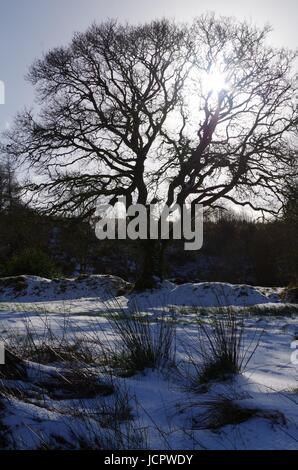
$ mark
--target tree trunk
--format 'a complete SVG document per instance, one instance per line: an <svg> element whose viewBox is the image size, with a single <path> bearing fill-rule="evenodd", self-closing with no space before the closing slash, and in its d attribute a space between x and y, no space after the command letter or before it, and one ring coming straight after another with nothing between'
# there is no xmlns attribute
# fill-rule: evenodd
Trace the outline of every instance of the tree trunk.
<svg viewBox="0 0 298 470"><path fill-rule="evenodd" d="M152 240L148 239L148 240L141 241L141 245L142 261L140 273L135 285L135 290L140 291L148 289L152 289L158 286L159 282L163 281L164 273L164 254L166 246L166 242L163 240Z"/></svg>

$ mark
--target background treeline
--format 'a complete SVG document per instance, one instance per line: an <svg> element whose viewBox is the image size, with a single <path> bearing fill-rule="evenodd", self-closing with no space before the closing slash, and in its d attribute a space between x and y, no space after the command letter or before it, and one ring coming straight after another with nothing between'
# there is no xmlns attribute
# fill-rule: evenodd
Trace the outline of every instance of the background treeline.
<svg viewBox="0 0 298 470"><path fill-rule="evenodd" d="M23 204L20 195L20 189L9 161L0 165L0 277L28 274L52 278L60 276L73 276L87 273L114 274L131 281L135 280L140 263L141 251L138 243L129 241L100 241L96 239L93 228L89 224L78 217L70 219L57 218L41 215ZM298 283L298 253L297 246L298 232L297 189L290 189L282 218L268 222L254 221L229 211L217 211L206 219L204 230L204 247L198 252L186 252L183 248L183 242L171 241L166 248L164 266L166 276L179 282L196 281L219 281L235 283L246 283L258 285L279 286Z"/></svg>

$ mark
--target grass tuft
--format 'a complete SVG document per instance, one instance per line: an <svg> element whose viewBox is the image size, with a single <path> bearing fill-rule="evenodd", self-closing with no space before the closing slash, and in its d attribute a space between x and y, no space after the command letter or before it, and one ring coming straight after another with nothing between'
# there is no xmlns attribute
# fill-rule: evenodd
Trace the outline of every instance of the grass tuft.
<svg viewBox="0 0 298 470"><path fill-rule="evenodd" d="M217 381L230 379L234 375L243 372L246 368L257 348L260 340L261 334L255 333L249 345L245 346L244 341L244 321L243 317L238 315L231 309L226 311L221 315L217 315L213 320L205 322L198 323L198 336L196 340L191 339L192 351L187 352L192 369L190 376L191 388L198 388L213 381Z"/></svg>
<svg viewBox="0 0 298 470"><path fill-rule="evenodd" d="M116 339L114 343L108 340L108 345L105 344L102 348L103 352L106 356L106 362L114 368L120 369L122 375L129 376L147 369L162 369L175 363L175 347L176 323L163 317L154 321L150 321L150 317L141 315L136 309L133 314L125 318L121 315L113 314L109 314L108 317L112 332Z"/></svg>

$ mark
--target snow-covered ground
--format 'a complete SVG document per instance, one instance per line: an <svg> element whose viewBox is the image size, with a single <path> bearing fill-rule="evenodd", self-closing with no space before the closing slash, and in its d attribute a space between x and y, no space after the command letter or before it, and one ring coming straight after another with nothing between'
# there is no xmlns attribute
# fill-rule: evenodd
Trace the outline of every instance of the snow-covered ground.
<svg viewBox="0 0 298 470"><path fill-rule="evenodd" d="M117 312L123 320L137 310L145 315L154 336L159 330L159 318L166 317L175 329L175 362L161 369L146 369L142 372L126 374L110 369L101 360L87 365L91 380L100 381L99 389L78 393L82 383L76 388L61 385L61 379L71 370L67 360L43 361L43 365L31 351L31 359L25 362L26 373L19 377L6 377L0 380L0 448L96 448L205 449L298 449L298 365L291 363L294 356L293 342L298 339L297 305L283 304L280 297L281 289L276 289L215 283L177 285L166 281L157 290L140 294L130 292L130 286L120 279L109 276L92 276L78 280L54 281L26 276L16 280L0 281L0 335L11 347L28 342L36 345L84 343L95 357L100 357L104 348L117 347L118 338L106 314ZM252 351L258 340L259 344L246 369L232 379L211 382L194 389L191 384L193 362L201 363L196 345L203 340L198 332L201 322L209 329L215 316L223 316L230 305L235 314L244 319L244 331L243 348Z"/></svg>

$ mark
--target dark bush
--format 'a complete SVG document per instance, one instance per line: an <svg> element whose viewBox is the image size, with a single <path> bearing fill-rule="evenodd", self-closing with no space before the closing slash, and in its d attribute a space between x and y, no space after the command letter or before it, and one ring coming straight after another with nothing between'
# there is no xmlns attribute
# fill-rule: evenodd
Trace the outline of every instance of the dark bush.
<svg viewBox="0 0 298 470"><path fill-rule="evenodd" d="M30 249L28 248L21 252L21 253L14 256L4 265L3 269L2 276L11 276L28 275L32 275L49 278L53 278L57 277L61 274L59 269L55 262L45 253L41 250L37 249Z"/></svg>

